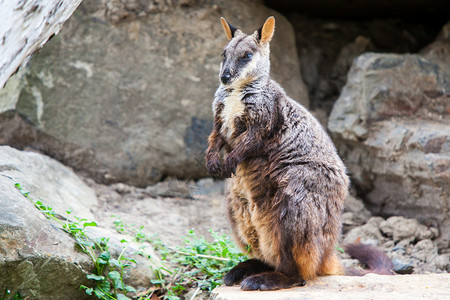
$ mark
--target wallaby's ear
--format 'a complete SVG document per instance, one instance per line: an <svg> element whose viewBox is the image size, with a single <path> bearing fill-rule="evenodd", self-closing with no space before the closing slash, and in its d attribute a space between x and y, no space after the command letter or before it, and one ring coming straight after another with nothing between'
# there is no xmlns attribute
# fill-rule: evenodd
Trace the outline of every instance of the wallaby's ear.
<svg viewBox="0 0 450 300"><path fill-rule="evenodd" d="M258 31L258 36L261 43L266 43L270 42L273 36L275 28L275 18L272 16L268 18L263 25Z"/></svg>
<svg viewBox="0 0 450 300"><path fill-rule="evenodd" d="M222 16L221 18L221 22L226 34L228 39L231 40L234 36L234 34L237 29L237 28L228 23Z"/></svg>

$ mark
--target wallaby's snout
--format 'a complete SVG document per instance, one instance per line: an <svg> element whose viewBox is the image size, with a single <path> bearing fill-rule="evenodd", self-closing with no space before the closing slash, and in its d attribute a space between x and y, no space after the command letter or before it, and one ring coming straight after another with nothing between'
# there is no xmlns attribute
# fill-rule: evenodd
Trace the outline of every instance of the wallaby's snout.
<svg viewBox="0 0 450 300"><path fill-rule="evenodd" d="M222 83L223 84L225 85L229 83L231 78L231 74L229 68L225 68L220 78Z"/></svg>

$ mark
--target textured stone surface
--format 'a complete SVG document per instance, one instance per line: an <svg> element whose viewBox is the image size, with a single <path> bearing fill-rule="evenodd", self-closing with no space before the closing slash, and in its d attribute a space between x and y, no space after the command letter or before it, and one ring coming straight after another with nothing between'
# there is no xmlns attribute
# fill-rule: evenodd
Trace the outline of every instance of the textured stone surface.
<svg viewBox="0 0 450 300"><path fill-rule="evenodd" d="M82 181L78 177L73 171L53 159L37 153L22 151L6 146L0 146L0 175L10 180L13 184L18 183L22 185L24 190L31 193L35 199L44 199L46 205L50 206L56 211L62 214L67 210L72 210L74 215L91 220L96 219L92 213L96 209L97 203L97 199L94 191L90 188Z"/></svg>
<svg viewBox="0 0 450 300"><path fill-rule="evenodd" d="M368 274L362 277L338 276L334 276L320 277L313 281L308 282L306 286L276 291L244 291L240 290L239 286L227 287L223 286L215 289L212 293L212 299L217 300L254 300L252 299L267 300L322 299L439 299L446 299L450 293L450 274L412 275L393 275L395 276Z"/></svg>
<svg viewBox="0 0 450 300"><path fill-rule="evenodd" d="M417 223L419 222L415 219L407 219L403 217L399 216L394 216L380 223L380 229L383 234L389 237L393 237L394 242L404 239L408 239L412 241L417 240L421 240L435 238L439 235L436 229L432 227L428 228L427 226Z"/></svg>
<svg viewBox="0 0 450 300"><path fill-rule="evenodd" d="M49 220L36 208L30 200L24 197L14 185L19 182L34 200L41 200L44 205L52 207L57 214L65 216L65 210L72 210L71 216L104 222L95 216L94 211L99 208L95 193L68 168L50 158L37 153L21 151L7 146L0 146L0 275L0 291L10 290L14 293L19 291L22 296L34 299L83 299L85 293L79 290L80 285L94 286L96 284L86 279L86 275L92 273L93 265L89 257L76 247L74 239L61 229L59 224ZM139 263L127 269L125 279L128 284L132 283L134 287L148 287L152 276L149 260L136 255L139 245L131 244L125 251L125 257L134 259ZM93 238L110 237L110 252L117 257L122 250L120 240L125 238L113 230L91 226L89 236ZM150 248L147 252L155 259L157 258ZM131 241L132 237L125 237Z"/></svg>
<svg viewBox="0 0 450 300"><path fill-rule="evenodd" d="M218 73L222 49L227 41L219 20L224 15L231 22L248 32L258 29L269 14L277 17L277 30L272 45L272 62L274 78L280 81L290 96L307 105L308 97L301 79L292 26L284 17L256 1L221 1L207 2L183 1L151 8L146 1L111 1L89 0L83 2L60 34L51 41L31 62L25 78L26 83L17 96L16 111L27 118L47 139L44 145L39 137L31 142L32 146L49 154L103 182L122 181L142 186L168 176L195 178L206 175L203 160L206 141L212 126L211 101L218 84ZM3 142L15 146L10 140L18 140L14 132L7 137L3 134ZM78 162L63 158L79 156Z"/></svg>
<svg viewBox="0 0 450 300"><path fill-rule="evenodd" d="M22 177L16 175L22 171L35 173L26 175L31 177L42 171L42 179L32 183L28 181L23 184L42 196L46 189L55 191L57 186L48 183L49 170L44 168L40 156L33 153L17 155L20 151L7 147L0 147L0 270L0 291L10 290L14 292L20 292L22 296L29 296L35 299L49 299L53 297L60 297L68 299L80 299L87 298L79 288L81 284L88 285L92 284L86 279L90 265L90 258L75 249L74 240L52 223L47 220L42 213L38 211L30 201L21 195L14 185L19 180L23 180L26 173L22 173ZM69 176L62 171L58 174L63 176L60 181L63 185L57 194L49 195L54 200L59 196L72 194L71 200L75 199L74 195L81 192L78 185L72 181L71 188L66 193L61 190L68 188ZM14 159L21 159L20 166ZM24 156L33 156L34 159L28 159ZM55 205L61 202L57 199ZM11 153L17 154L11 157Z"/></svg>
<svg viewBox="0 0 450 300"><path fill-rule="evenodd" d="M343 244L349 244L354 243L359 241L365 244L375 246L379 246L384 239L382 234L379 229L380 225L383 221L383 218L379 217L372 217L363 225L352 229L344 236Z"/></svg>
<svg viewBox="0 0 450 300"><path fill-rule="evenodd" d="M373 213L385 216L398 215L415 218L426 225L432 225L440 230L439 248L448 248L450 239L450 146L450 79L450 74L436 64L418 55L369 54L361 55L356 59L350 71L347 83L334 107L330 117L328 128L333 133L339 149L352 176L353 182L364 195L368 207Z"/></svg>
<svg viewBox="0 0 450 300"><path fill-rule="evenodd" d="M419 223L416 219L410 219L398 216L394 216L385 220L380 217L373 217L368 220L366 224L352 228L349 232L344 235L343 245L358 242L374 246L384 251L393 262L395 271L401 274L421 274L430 272L435 273L450 272L450 253L439 254L438 249L438 242L435 240L438 235L438 230L433 227L429 227ZM345 254L343 258L347 258Z"/></svg>
<svg viewBox="0 0 450 300"><path fill-rule="evenodd" d="M145 188L140 188L120 183L109 185L98 184L91 181L90 183L96 191L99 201L100 207L97 213L98 218L103 220L102 224L109 225L110 230L114 230L113 221L119 219L125 224L133 224L137 227L144 226L142 232L150 236L158 236L167 246L182 245L182 237L187 235L189 230L194 230L196 234L207 238L211 237L210 230L231 235L230 225L227 219L224 204L224 181L213 181L209 179L202 179L196 183L192 181L187 182L172 180L164 181Z"/></svg>
<svg viewBox="0 0 450 300"><path fill-rule="evenodd" d="M19 67L26 59L45 44L51 36L58 33L64 23L72 14L81 2L81 0L49 0L45 1L39 0L30 0L26 1L12 0L0 2L1 21L0 26L0 90L8 79Z"/></svg>
<svg viewBox="0 0 450 300"><path fill-rule="evenodd" d="M442 27L447 20L437 21L432 25L421 18L419 18L413 23L398 19L337 20L333 19L323 19L311 16L306 16L303 11L298 12L290 10L285 13L293 25L295 31L297 48L301 65L302 78L307 86L310 98L310 107L313 111L324 110L327 116L320 119L326 119L346 82L348 72L354 59L360 55L367 52L396 53L417 53L432 42L442 29ZM366 2L359 2L366 7Z"/></svg>
<svg viewBox="0 0 450 300"><path fill-rule="evenodd" d="M343 232L346 233L351 229L357 226L360 226L366 223L366 222L371 216L371 214L365 206L362 200L351 195L348 195L345 201L344 212L342 216Z"/></svg>
<svg viewBox="0 0 450 300"><path fill-rule="evenodd" d="M440 65L440 67L444 69L448 72L450 72L450 21L444 25L441 31L435 41L420 51L421 55L433 62Z"/></svg>

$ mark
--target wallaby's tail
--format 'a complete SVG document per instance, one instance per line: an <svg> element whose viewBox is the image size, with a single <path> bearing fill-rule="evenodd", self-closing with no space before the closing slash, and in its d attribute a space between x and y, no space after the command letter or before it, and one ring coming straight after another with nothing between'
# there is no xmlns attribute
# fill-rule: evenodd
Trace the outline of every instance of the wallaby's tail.
<svg viewBox="0 0 450 300"><path fill-rule="evenodd" d="M367 245L359 243L355 243L344 246L345 251L354 259L358 259L361 263L366 265L370 269L366 270L359 270L347 268L345 271L346 275L355 276L362 276L368 273L374 273L382 275L394 275L393 266L391 261L384 252L372 246Z"/></svg>

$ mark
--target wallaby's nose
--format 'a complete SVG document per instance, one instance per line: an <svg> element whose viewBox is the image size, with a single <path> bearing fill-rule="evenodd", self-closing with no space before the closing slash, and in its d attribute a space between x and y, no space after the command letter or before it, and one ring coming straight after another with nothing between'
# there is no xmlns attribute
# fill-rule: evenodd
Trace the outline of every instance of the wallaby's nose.
<svg viewBox="0 0 450 300"><path fill-rule="evenodd" d="M230 81L231 75L229 71L230 70L225 70L222 75L221 77L221 81L223 84L227 84Z"/></svg>

